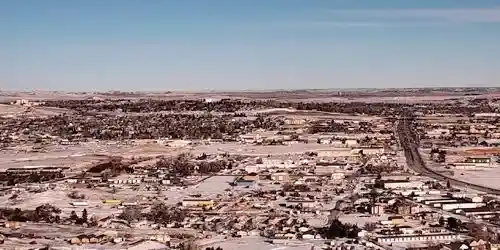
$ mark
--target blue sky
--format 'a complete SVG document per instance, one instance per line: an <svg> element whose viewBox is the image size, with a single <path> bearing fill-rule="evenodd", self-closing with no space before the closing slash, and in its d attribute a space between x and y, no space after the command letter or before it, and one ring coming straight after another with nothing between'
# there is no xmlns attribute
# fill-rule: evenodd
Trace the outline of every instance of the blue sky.
<svg viewBox="0 0 500 250"><path fill-rule="evenodd" d="M34 89L76 91L107 90L142 90L146 91L335 88L430 87L437 86L500 86L500 0L424 0L414 1L390 0L185 0L0 0L0 89L15 90L30 90Z"/></svg>

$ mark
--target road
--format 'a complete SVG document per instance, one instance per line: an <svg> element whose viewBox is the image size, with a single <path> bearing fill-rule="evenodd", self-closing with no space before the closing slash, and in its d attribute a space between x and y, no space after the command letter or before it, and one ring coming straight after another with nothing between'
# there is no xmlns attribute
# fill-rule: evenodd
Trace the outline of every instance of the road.
<svg viewBox="0 0 500 250"><path fill-rule="evenodd" d="M447 176L427 167L425 163L422 159L418 148L419 143L416 135L412 127L412 118L408 116L404 116L397 122L396 131L400 146L403 148L408 167L420 174L441 181L448 181L452 185L464 187L476 190L476 191L485 192L489 194L500 195L500 190L480 185L470 183Z"/></svg>

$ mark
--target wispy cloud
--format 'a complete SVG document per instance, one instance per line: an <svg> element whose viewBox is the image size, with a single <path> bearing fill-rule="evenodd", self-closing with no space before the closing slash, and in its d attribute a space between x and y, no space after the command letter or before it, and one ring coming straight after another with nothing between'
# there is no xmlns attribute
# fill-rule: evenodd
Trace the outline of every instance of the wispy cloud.
<svg viewBox="0 0 500 250"><path fill-rule="evenodd" d="M383 20L352 21L323 20L322 21L310 20L302 20L300 21L278 22L273 24L277 27L304 28L368 28L381 28L402 27L406 27L435 26L435 23L422 21L402 22L394 22Z"/></svg>
<svg viewBox="0 0 500 250"><path fill-rule="evenodd" d="M480 23L500 23L500 7L492 8L408 8L400 9L396 8L390 9L346 9L316 10L309 12L305 15L289 19L279 19L262 22L257 21L242 25L241 23L235 24L238 29L245 28L257 30L270 30L292 29L315 30L352 28L355 29L387 28L424 27L434 27Z"/></svg>
<svg viewBox="0 0 500 250"><path fill-rule="evenodd" d="M256 22L245 25L237 25L236 27L239 29L243 28L257 30L298 30L312 30L345 29L375 29L379 28L384 29L389 28L412 27L423 27L440 25L435 23L422 21L402 22L396 22L381 20L358 21L354 20L351 21L347 20L325 20L303 19L298 19L296 20L280 20L262 23Z"/></svg>
<svg viewBox="0 0 500 250"><path fill-rule="evenodd" d="M451 22L474 23L493 23L500 22L500 7L493 8L461 8L419 9L365 9L343 10L331 10L328 12L332 18L353 19L357 20L361 19L367 21L378 21L382 20L391 21L418 21L441 22Z"/></svg>

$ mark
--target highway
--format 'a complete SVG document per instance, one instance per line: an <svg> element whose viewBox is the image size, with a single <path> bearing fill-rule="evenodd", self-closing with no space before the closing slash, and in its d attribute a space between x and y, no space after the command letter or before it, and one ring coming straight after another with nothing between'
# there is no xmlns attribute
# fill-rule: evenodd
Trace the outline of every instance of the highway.
<svg viewBox="0 0 500 250"><path fill-rule="evenodd" d="M419 150L419 143L416 135L412 127L412 118L408 116L402 116L397 123L396 128L397 137L398 137L400 145L404 151L405 156L408 167L412 169L416 172L434 179L445 182L449 181L451 185L464 187L476 190L476 191L485 192L489 194L500 195L500 190L480 185L470 183L447 176L442 174L427 167L425 163L422 159Z"/></svg>

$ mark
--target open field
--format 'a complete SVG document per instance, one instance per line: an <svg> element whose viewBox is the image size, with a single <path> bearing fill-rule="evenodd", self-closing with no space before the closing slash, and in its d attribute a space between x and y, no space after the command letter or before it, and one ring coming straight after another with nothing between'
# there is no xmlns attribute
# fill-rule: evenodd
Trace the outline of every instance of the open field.
<svg viewBox="0 0 500 250"><path fill-rule="evenodd" d="M12 101L17 99L40 100L48 100L61 99L59 100L78 99L104 98L111 99L135 99L146 98L171 100L208 98L218 99L225 98L231 98L255 100L265 100L272 99L277 100L300 101L329 102L363 102L414 103L437 102L450 101L456 99L487 98L496 97L500 97L500 92L497 88L489 89L477 88L476 90L456 91L458 88L452 89L444 89L423 91L414 91L417 89L391 89L387 90L377 89L367 89L354 91L346 89L330 90L326 89L322 90L298 90L284 91L280 90L254 91L214 92L179 91L167 92L114 92L100 93L82 92L78 93L42 91L23 92L9 91L0 92L0 102Z"/></svg>
<svg viewBox="0 0 500 250"><path fill-rule="evenodd" d="M475 170L454 170L455 173L453 177L473 184L483 185L488 187L495 188L500 188L500 183L499 179L500 173L500 168L496 167L497 168L479 168Z"/></svg>

